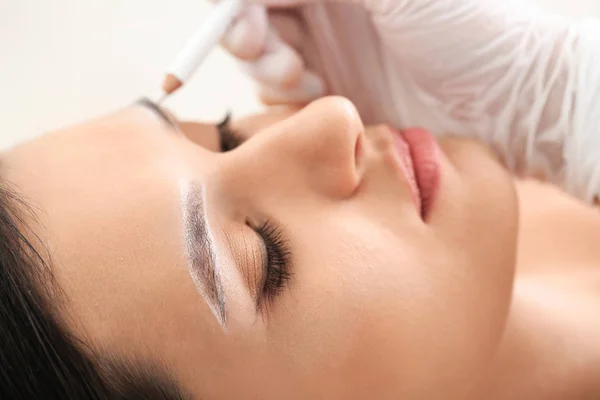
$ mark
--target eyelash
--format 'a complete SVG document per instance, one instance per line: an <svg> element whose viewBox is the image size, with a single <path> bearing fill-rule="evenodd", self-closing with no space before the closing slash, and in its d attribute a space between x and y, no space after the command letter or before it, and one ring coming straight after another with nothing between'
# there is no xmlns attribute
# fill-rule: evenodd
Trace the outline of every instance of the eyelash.
<svg viewBox="0 0 600 400"><path fill-rule="evenodd" d="M220 141L220 148L221 152L227 152L232 150L236 148L244 142L244 139L237 133L230 128L231 114L227 114L224 120L217 125L218 132Z"/></svg>
<svg viewBox="0 0 600 400"><path fill-rule="evenodd" d="M288 245L284 239L280 230L277 226L270 222L266 222L254 229L263 241L266 249L266 256L264 268L264 278L261 290L261 295L257 297L259 306L262 299L266 299L267 301L271 301L277 297L286 287L293 275L290 269L290 251Z"/></svg>

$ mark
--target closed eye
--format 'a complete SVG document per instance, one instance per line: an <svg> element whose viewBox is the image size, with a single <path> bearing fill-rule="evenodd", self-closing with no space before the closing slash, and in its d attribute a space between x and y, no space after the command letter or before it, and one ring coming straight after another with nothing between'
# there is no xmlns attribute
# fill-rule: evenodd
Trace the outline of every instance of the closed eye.
<svg viewBox="0 0 600 400"><path fill-rule="evenodd" d="M253 228L260 238L263 243L264 249L261 285L259 289L259 295L257 299L257 307L260 308L261 304L267 305L275 300L287 286L293 275L291 265L291 253L290 248L287 242L284 238L281 230L278 225L268 221L257 227Z"/></svg>
<svg viewBox="0 0 600 400"><path fill-rule="evenodd" d="M221 152L227 152L233 150L245 142L245 138L230 127L231 114L228 114L224 120L216 126L219 134L220 146Z"/></svg>
<svg viewBox="0 0 600 400"><path fill-rule="evenodd" d="M141 98L135 102L137 104L143 106L152 111L156 115L164 122L168 125L173 128L177 128L177 126L171 118L159 105L147 98Z"/></svg>

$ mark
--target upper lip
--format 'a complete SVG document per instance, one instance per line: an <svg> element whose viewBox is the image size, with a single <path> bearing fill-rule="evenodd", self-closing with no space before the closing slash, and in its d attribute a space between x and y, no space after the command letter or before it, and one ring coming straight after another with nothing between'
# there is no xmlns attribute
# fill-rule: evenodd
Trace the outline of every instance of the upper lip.
<svg viewBox="0 0 600 400"><path fill-rule="evenodd" d="M375 141L381 141L381 146L375 146L381 148L381 152L383 156L395 171L401 175L401 180L404 181L405 185L418 214L422 217L422 198L417 179L409 144L404 139L401 134L390 126L385 125L378 128L375 137Z"/></svg>

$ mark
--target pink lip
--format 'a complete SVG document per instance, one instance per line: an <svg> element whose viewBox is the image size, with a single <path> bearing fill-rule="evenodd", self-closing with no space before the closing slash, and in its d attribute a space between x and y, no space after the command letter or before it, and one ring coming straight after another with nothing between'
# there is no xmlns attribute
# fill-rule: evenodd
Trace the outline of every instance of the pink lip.
<svg viewBox="0 0 600 400"><path fill-rule="evenodd" d="M413 128L399 132L390 128L394 136L394 143L399 155L400 167L407 179L413 200L422 218L426 220L434 201L439 187L440 173L440 161L439 156L440 150L433 136L425 130L417 128Z"/></svg>

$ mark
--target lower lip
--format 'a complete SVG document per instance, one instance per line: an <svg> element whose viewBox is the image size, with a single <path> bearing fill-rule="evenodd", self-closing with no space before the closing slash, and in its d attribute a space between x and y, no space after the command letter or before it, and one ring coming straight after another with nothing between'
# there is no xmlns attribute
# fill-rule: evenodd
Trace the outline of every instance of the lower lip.
<svg viewBox="0 0 600 400"><path fill-rule="evenodd" d="M413 197L416 197L417 206L420 210L421 217L426 220L434 202L438 191L440 178L440 150L433 136L425 130L417 128L413 128L400 132L392 130L396 137L396 146L403 164L402 168L413 190ZM405 156L407 146L410 157L409 161Z"/></svg>

